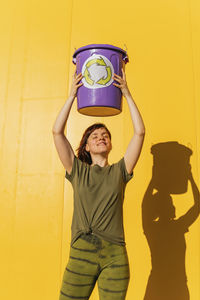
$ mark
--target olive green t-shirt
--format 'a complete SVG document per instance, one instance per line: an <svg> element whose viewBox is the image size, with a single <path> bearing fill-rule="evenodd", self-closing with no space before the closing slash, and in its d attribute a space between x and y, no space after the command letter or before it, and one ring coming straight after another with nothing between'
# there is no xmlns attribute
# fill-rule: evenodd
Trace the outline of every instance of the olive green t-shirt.
<svg viewBox="0 0 200 300"><path fill-rule="evenodd" d="M74 195L73 215L71 229L71 246L75 241L83 232L87 233L91 232L103 239L119 245L126 245L124 236L123 215L123 205L125 188L127 183L133 176L133 171L130 175L127 171L123 157L116 163L102 167L96 164L92 166L86 163L81 161L78 157L74 156L72 170L70 174L66 171L65 176L71 183L73 187Z"/></svg>

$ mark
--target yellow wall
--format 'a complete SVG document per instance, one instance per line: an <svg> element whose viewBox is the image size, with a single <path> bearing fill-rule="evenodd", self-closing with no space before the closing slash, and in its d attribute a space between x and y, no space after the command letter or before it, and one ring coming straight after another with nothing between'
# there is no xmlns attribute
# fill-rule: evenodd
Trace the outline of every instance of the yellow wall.
<svg viewBox="0 0 200 300"><path fill-rule="evenodd" d="M151 265L149 248L143 233L141 215L141 203L151 177L153 160L150 151L152 145L161 142L176 141L192 149L191 163L193 176L199 188L200 142L200 84L200 1L194 0L115 1L68 0L50 1L45 0L11 1L1 3L0 30L0 168L0 196L1 244L0 251L1 279L0 298L6 300L16 299L25 300L57 300L63 273L69 255L70 229L72 214L72 188L64 177L65 171L58 157L53 141L51 130L58 112L67 98L75 66L71 62L74 49L92 43L110 44L123 48L126 43L130 60L126 67L128 85L144 120L146 131L145 140L140 158L134 170L134 177L127 186L124 208L124 221L126 240L131 269L131 278L126 300L143 300ZM123 112L118 116L103 118L83 116L78 113L74 104L70 115L67 135L74 149L78 146L79 141L85 128L96 121L104 122L112 132L113 140L113 148L109 162L113 163L123 155L133 132L132 124L127 104L123 98ZM190 300L199 300L200 261L199 218L190 228L186 236L187 251L186 262ZM186 194L172 195L179 217L190 208L194 201L190 183ZM98 299L97 287L95 287L90 300Z"/></svg>

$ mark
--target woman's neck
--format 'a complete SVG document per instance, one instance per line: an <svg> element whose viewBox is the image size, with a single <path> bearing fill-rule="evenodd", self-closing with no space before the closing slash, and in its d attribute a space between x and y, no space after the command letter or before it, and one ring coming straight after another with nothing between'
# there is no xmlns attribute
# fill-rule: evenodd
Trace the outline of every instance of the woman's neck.
<svg viewBox="0 0 200 300"><path fill-rule="evenodd" d="M99 166L103 167L108 165L108 157L97 156L93 157L95 156L92 157L92 162L91 166L95 165L99 165Z"/></svg>

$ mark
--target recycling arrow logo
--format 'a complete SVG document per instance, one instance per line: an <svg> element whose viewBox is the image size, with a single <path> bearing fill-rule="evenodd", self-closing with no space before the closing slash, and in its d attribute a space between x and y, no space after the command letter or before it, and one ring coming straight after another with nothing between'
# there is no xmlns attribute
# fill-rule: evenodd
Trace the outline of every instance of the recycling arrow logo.
<svg viewBox="0 0 200 300"><path fill-rule="evenodd" d="M83 78L82 81L84 86L91 89L101 88L109 86L113 81L112 77L114 73L114 69L112 64L109 59L102 55L93 54L93 55L88 58L84 63L82 69Z"/></svg>

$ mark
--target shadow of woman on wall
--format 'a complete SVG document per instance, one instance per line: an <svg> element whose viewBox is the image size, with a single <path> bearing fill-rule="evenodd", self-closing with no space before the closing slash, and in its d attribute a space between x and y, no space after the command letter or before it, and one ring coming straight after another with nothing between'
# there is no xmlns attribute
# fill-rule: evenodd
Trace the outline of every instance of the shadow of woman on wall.
<svg viewBox="0 0 200 300"><path fill-rule="evenodd" d="M152 268L147 285L144 300L189 300L190 298L187 283L187 278L185 266L186 243L184 234L188 232L189 226L193 224L198 217L200 212L200 194L193 178L189 161L192 150L185 146L175 141L171 142L161 143L153 145L151 149L153 156L154 163L153 167L152 178L145 193L142 204L142 216L143 230L150 248ZM184 215L176 219L176 212L173 200L170 194L181 194L186 192L188 188L188 181L190 181L194 199L194 204ZM158 190L153 195L153 189Z"/></svg>

